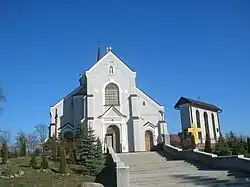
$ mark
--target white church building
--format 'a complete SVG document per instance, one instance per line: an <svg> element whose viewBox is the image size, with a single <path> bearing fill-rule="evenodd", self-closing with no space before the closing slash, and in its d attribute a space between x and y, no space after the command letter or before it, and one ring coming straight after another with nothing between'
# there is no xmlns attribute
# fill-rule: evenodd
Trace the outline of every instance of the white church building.
<svg viewBox="0 0 250 187"><path fill-rule="evenodd" d="M191 127L193 123L197 127L201 129L201 132L198 133L199 143L201 144L205 144L206 138L208 135L212 143L216 143L218 140L221 134L221 130L220 126L219 115L222 111L220 108L212 104L206 103L199 101L191 99L185 97L181 97L178 101L174 107L175 109L180 111L181 122L182 128L182 132L186 132L187 134L187 129Z"/></svg>
<svg viewBox="0 0 250 187"><path fill-rule="evenodd" d="M50 136L62 134L66 138L72 138L78 124L91 126L97 136L105 143L108 139L116 152L150 151L152 147L162 142L164 135L168 134L167 127L164 117L164 107L158 103L136 86L136 72L129 68L109 47L103 57L100 56L100 46L98 49L97 61L93 66L80 76L80 84L77 88L54 105L50 107L51 122L49 128Z"/></svg>

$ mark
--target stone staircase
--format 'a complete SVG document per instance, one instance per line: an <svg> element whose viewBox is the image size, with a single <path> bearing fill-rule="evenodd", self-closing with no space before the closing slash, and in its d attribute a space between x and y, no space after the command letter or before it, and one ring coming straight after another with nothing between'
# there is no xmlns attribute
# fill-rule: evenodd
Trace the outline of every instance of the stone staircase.
<svg viewBox="0 0 250 187"><path fill-rule="evenodd" d="M167 187L171 186L176 187L180 186L181 187L206 186L215 187L230 186L234 187L243 186L250 186L250 175L242 172L222 170L213 170L206 166L201 164L195 163L189 163L183 160L174 160L169 157L162 152L141 152L137 153L119 153L118 156L125 164L129 166L130 177L130 187Z"/></svg>

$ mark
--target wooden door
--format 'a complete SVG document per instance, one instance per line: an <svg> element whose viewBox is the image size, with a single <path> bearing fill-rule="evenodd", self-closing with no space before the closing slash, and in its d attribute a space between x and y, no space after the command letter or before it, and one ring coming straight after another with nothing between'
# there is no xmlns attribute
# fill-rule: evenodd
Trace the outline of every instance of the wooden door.
<svg viewBox="0 0 250 187"><path fill-rule="evenodd" d="M146 151L151 151L153 141L152 140L153 136L152 138L152 132L150 131L146 131L145 134L145 145Z"/></svg>

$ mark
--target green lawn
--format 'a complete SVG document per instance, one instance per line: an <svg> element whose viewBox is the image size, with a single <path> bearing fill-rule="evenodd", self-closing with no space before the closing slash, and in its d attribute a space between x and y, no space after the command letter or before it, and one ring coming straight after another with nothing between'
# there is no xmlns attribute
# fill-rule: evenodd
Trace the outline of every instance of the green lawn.
<svg viewBox="0 0 250 187"><path fill-rule="evenodd" d="M250 158L250 153L246 153L245 152L244 157L246 157Z"/></svg>
<svg viewBox="0 0 250 187"><path fill-rule="evenodd" d="M94 181L95 177L84 176L80 174L76 174L70 169L74 166L69 166L67 169L67 175L63 175L59 173L55 172L50 169L45 170L39 169L34 169L30 167L29 166L30 157L19 157L21 158L17 158L9 159L7 164L6 165L0 164L0 175L4 175L1 173L6 171L10 174L6 175L10 177L10 176L15 174L16 173L23 173L21 172L25 173L19 177L13 178L8 178L4 177L4 178L0 177L0 187L76 187L79 183L89 181ZM55 169L59 168L59 163L55 163L50 161L49 163L50 167Z"/></svg>

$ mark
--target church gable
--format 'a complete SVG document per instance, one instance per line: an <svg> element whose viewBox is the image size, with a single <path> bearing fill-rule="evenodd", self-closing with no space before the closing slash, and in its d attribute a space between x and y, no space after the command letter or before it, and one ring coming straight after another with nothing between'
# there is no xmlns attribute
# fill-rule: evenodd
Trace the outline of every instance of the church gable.
<svg viewBox="0 0 250 187"><path fill-rule="evenodd" d="M106 118L113 117L126 117L126 115L123 115L118 109L113 106L110 106L102 115L97 118L103 118L108 117Z"/></svg>
<svg viewBox="0 0 250 187"><path fill-rule="evenodd" d="M157 126L148 121L148 122L143 125L144 128L150 127L153 128L157 127Z"/></svg>
<svg viewBox="0 0 250 187"><path fill-rule="evenodd" d="M110 51L107 52L101 59L97 61L97 63L92 66L87 72L86 70L86 75L87 75L93 72L98 72L99 70L97 69L103 70L105 67L107 71L107 73L114 73L115 71L115 69L123 69L131 73L134 72L130 67L117 56L114 52L110 50Z"/></svg>

